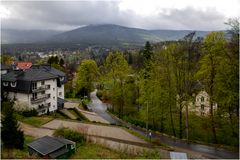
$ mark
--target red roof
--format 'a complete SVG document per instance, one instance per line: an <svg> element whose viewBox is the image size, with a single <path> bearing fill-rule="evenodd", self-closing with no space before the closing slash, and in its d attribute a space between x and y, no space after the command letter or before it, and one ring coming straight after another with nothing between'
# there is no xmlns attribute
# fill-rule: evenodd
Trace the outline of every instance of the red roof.
<svg viewBox="0 0 240 160"><path fill-rule="evenodd" d="M17 68L21 69L25 70L23 69L27 69L31 68L32 64L32 62L17 62L15 63Z"/></svg>

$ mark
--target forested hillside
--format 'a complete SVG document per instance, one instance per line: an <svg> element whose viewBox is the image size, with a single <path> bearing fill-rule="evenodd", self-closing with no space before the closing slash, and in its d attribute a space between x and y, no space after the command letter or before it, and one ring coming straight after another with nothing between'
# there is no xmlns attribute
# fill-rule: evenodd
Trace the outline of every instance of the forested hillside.
<svg viewBox="0 0 240 160"><path fill-rule="evenodd" d="M230 38L226 39L223 32L213 32L208 34L204 39L195 38L197 33L193 32L187 35L182 39L176 41L157 44L146 43L144 50L138 51L130 51L124 54L120 52L110 53L105 60L104 64L97 67L97 63L93 60L83 61L79 67L77 75L72 85L68 86L66 89L68 96L84 96L90 93L93 88L93 82L98 82L98 96L104 101L113 105L110 111L125 120L142 127L168 134L181 139L234 146L238 147L239 127L239 47L238 41L239 37L239 21L230 20L228 24L231 28L228 33ZM201 116L191 112L189 107L193 107L195 102L195 97L201 90L205 90L209 94L210 109L209 114ZM217 109L213 108L214 103L217 103ZM192 106L188 105L193 102Z"/></svg>

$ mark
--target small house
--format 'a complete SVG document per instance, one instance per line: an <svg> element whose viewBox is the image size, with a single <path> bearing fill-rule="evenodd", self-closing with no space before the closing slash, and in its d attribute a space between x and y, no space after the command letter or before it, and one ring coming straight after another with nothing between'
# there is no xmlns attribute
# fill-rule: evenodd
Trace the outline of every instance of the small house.
<svg viewBox="0 0 240 160"><path fill-rule="evenodd" d="M27 145L28 147L28 151L30 156L35 156L43 158L60 159L65 159L69 157L75 152L76 144L75 142L62 138L46 136L40 138L35 140Z"/></svg>
<svg viewBox="0 0 240 160"><path fill-rule="evenodd" d="M207 92L203 90L204 91L199 92L196 96L195 101L195 111L200 115L208 115L210 112L210 98ZM213 109L216 110L217 108L217 103L213 103Z"/></svg>

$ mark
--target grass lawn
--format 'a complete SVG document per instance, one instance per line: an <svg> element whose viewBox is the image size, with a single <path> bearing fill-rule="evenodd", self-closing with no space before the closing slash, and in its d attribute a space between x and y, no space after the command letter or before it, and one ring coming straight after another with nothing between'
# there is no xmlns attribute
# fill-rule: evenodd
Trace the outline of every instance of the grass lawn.
<svg viewBox="0 0 240 160"><path fill-rule="evenodd" d="M141 159L145 158L152 159L159 159L160 157L159 153L155 151L156 152L145 152L140 155L135 155L127 154L126 152L122 151L115 151L107 148L103 146L98 144L87 143L82 146L79 146L76 151L70 158L71 159L110 159L129 159L136 158Z"/></svg>
<svg viewBox="0 0 240 160"><path fill-rule="evenodd" d="M18 122L19 121L20 121L24 123L32 125L36 127L39 127L44 124L54 119L53 116L49 116L45 115L41 116L27 117L25 117L21 115L17 115Z"/></svg>
<svg viewBox="0 0 240 160"><path fill-rule="evenodd" d="M70 109L67 110L73 115L78 118L79 117L75 111Z"/></svg>
<svg viewBox="0 0 240 160"><path fill-rule="evenodd" d="M81 99L79 98L65 98L65 100L68 100L74 102L81 103Z"/></svg>
<svg viewBox="0 0 240 160"><path fill-rule="evenodd" d="M33 137L25 135L24 148L23 150L17 149L10 149L8 150L3 148L5 147L2 147L1 154L1 159L21 159L34 158L32 157L31 157L28 155L27 144L33 141L34 139Z"/></svg>

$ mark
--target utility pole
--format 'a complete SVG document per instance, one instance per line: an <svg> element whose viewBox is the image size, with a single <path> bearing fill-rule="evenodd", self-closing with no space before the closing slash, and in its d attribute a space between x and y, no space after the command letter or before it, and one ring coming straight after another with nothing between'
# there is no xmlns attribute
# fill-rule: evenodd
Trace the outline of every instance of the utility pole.
<svg viewBox="0 0 240 160"><path fill-rule="evenodd" d="M188 143L188 137L189 139L188 134L188 104L186 104L186 138Z"/></svg>
<svg viewBox="0 0 240 160"><path fill-rule="evenodd" d="M146 102L147 104L147 116L146 129L146 136L148 136L148 101Z"/></svg>

